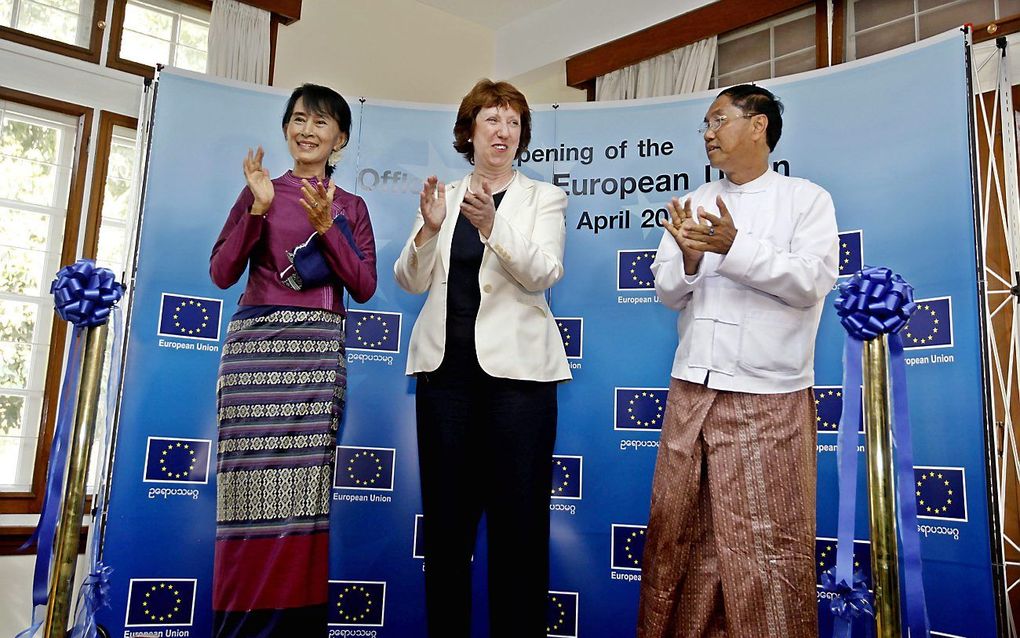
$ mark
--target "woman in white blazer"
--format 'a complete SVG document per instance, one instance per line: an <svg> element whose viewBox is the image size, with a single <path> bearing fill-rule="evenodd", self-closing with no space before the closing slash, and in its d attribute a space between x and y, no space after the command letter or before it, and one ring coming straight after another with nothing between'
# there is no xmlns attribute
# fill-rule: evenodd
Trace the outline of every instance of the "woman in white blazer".
<svg viewBox="0 0 1020 638"><path fill-rule="evenodd" d="M566 195L559 187L530 179L514 169L513 162L529 144L531 120L526 98L509 83L481 80L462 100L454 129L454 146L475 168L467 177L447 185L430 176L420 194L420 207L411 235L393 269L398 284L410 293L429 293L411 335L406 373L417 376L416 405L420 472L427 539L425 574L429 636L451 638L470 637L471 560L479 517L486 513L489 582L490 636L545 637L548 577L549 503L557 411L556 382L571 378L564 348L544 293L563 276Z"/></svg>

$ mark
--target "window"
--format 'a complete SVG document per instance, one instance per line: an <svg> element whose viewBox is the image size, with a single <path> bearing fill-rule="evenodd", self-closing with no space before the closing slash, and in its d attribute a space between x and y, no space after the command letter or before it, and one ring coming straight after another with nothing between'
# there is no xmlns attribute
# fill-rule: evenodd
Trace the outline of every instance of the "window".
<svg viewBox="0 0 1020 638"><path fill-rule="evenodd" d="M0 21L5 26L47 38L82 47L87 46L91 19L92 3L79 0L0 0Z"/></svg>
<svg viewBox="0 0 1020 638"><path fill-rule="evenodd" d="M123 281L129 260L128 249L134 227L135 217L132 210L135 160L136 152L136 131L132 128L114 125L110 133L110 143L106 171L106 176L101 204L100 224L96 254L97 265L108 268L116 273L119 281Z"/></svg>
<svg viewBox="0 0 1020 638"><path fill-rule="evenodd" d="M107 3L103 0L0 0L0 37L98 63Z"/></svg>
<svg viewBox="0 0 1020 638"><path fill-rule="evenodd" d="M719 36L718 41L716 71L713 85L718 88L753 81L783 76L816 68L815 46L816 42L815 8L809 7L746 28Z"/></svg>
<svg viewBox="0 0 1020 638"><path fill-rule="evenodd" d="M163 64L203 73L206 69L210 13L209 9L174 0L118 0L115 6L109 65L127 71L151 76L156 65Z"/></svg>
<svg viewBox="0 0 1020 638"><path fill-rule="evenodd" d="M78 117L10 101L0 101L0 194L0 492L31 492L34 486L37 445L43 425L44 397L51 372L51 341L61 344L54 349L62 353L63 330L54 331L49 281L61 265L77 145ZM62 356L55 359L59 368Z"/></svg>
<svg viewBox="0 0 1020 638"><path fill-rule="evenodd" d="M846 20L847 30L847 60L858 59L918 41L966 23L980 24L1020 13L1020 0L855 0L848 3Z"/></svg>
<svg viewBox="0 0 1020 638"><path fill-rule="evenodd" d="M130 260L130 251L136 223L136 203L137 119L103 111L100 116L96 168L93 174L89 217L85 235L84 253L95 258L98 266L109 268L116 274L118 282L125 282ZM112 355L113 335L112 329L108 337L99 398L93 451L99 450L105 435L107 390ZM88 486L91 494L97 484L98 472L102 471L100 454L94 452L90 461ZM126 297L119 306L127 308Z"/></svg>

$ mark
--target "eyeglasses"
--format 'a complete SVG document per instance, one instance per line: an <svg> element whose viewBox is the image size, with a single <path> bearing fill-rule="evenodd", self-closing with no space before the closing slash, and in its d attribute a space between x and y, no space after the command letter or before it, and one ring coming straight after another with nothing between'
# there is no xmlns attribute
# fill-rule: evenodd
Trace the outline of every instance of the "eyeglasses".
<svg viewBox="0 0 1020 638"><path fill-rule="evenodd" d="M710 129L714 132L718 131L729 119L727 115L718 115L712 117L711 120L703 121L698 128L698 134L703 135ZM760 114L758 113L748 113L738 116L741 118L749 118Z"/></svg>

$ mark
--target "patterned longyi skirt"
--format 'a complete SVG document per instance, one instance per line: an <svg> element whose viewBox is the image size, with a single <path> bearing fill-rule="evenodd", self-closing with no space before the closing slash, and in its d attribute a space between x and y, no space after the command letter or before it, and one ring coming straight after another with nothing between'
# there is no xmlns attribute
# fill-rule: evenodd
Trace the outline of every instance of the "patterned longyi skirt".
<svg viewBox="0 0 1020 638"><path fill-rule="evenodd" d="M343 316L323 310L271 307L242 307L230 322L219 371L217 394L218 431L217 482L217 525L213 582L214 638L260 638L325 635L328 568L329 509L337 431L344 409L346 381Z"/></svg>

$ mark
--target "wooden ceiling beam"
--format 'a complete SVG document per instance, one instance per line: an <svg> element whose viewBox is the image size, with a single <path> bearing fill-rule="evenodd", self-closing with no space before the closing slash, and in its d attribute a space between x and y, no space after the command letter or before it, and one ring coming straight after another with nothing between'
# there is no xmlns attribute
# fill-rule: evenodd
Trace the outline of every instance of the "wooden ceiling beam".
<svg viewBox="0 0 1020 638"><path fill-rule="evenodd" d="M992 40L999 37L1003 37L1020 31L1020 13L987 23L973 26L972 38L974 43Z"/></svg>
<svg viewBox="0 0 1020 638"><path fill-rule="evenodd" d="M815 3L803 0L759 0L753 3L742 0L721 0L593 48L569 58L566 63L567 85L577 88L582 88L597 77L605 74L698 41L710 36L720 34L751 25L784 12Z"/></svg>

